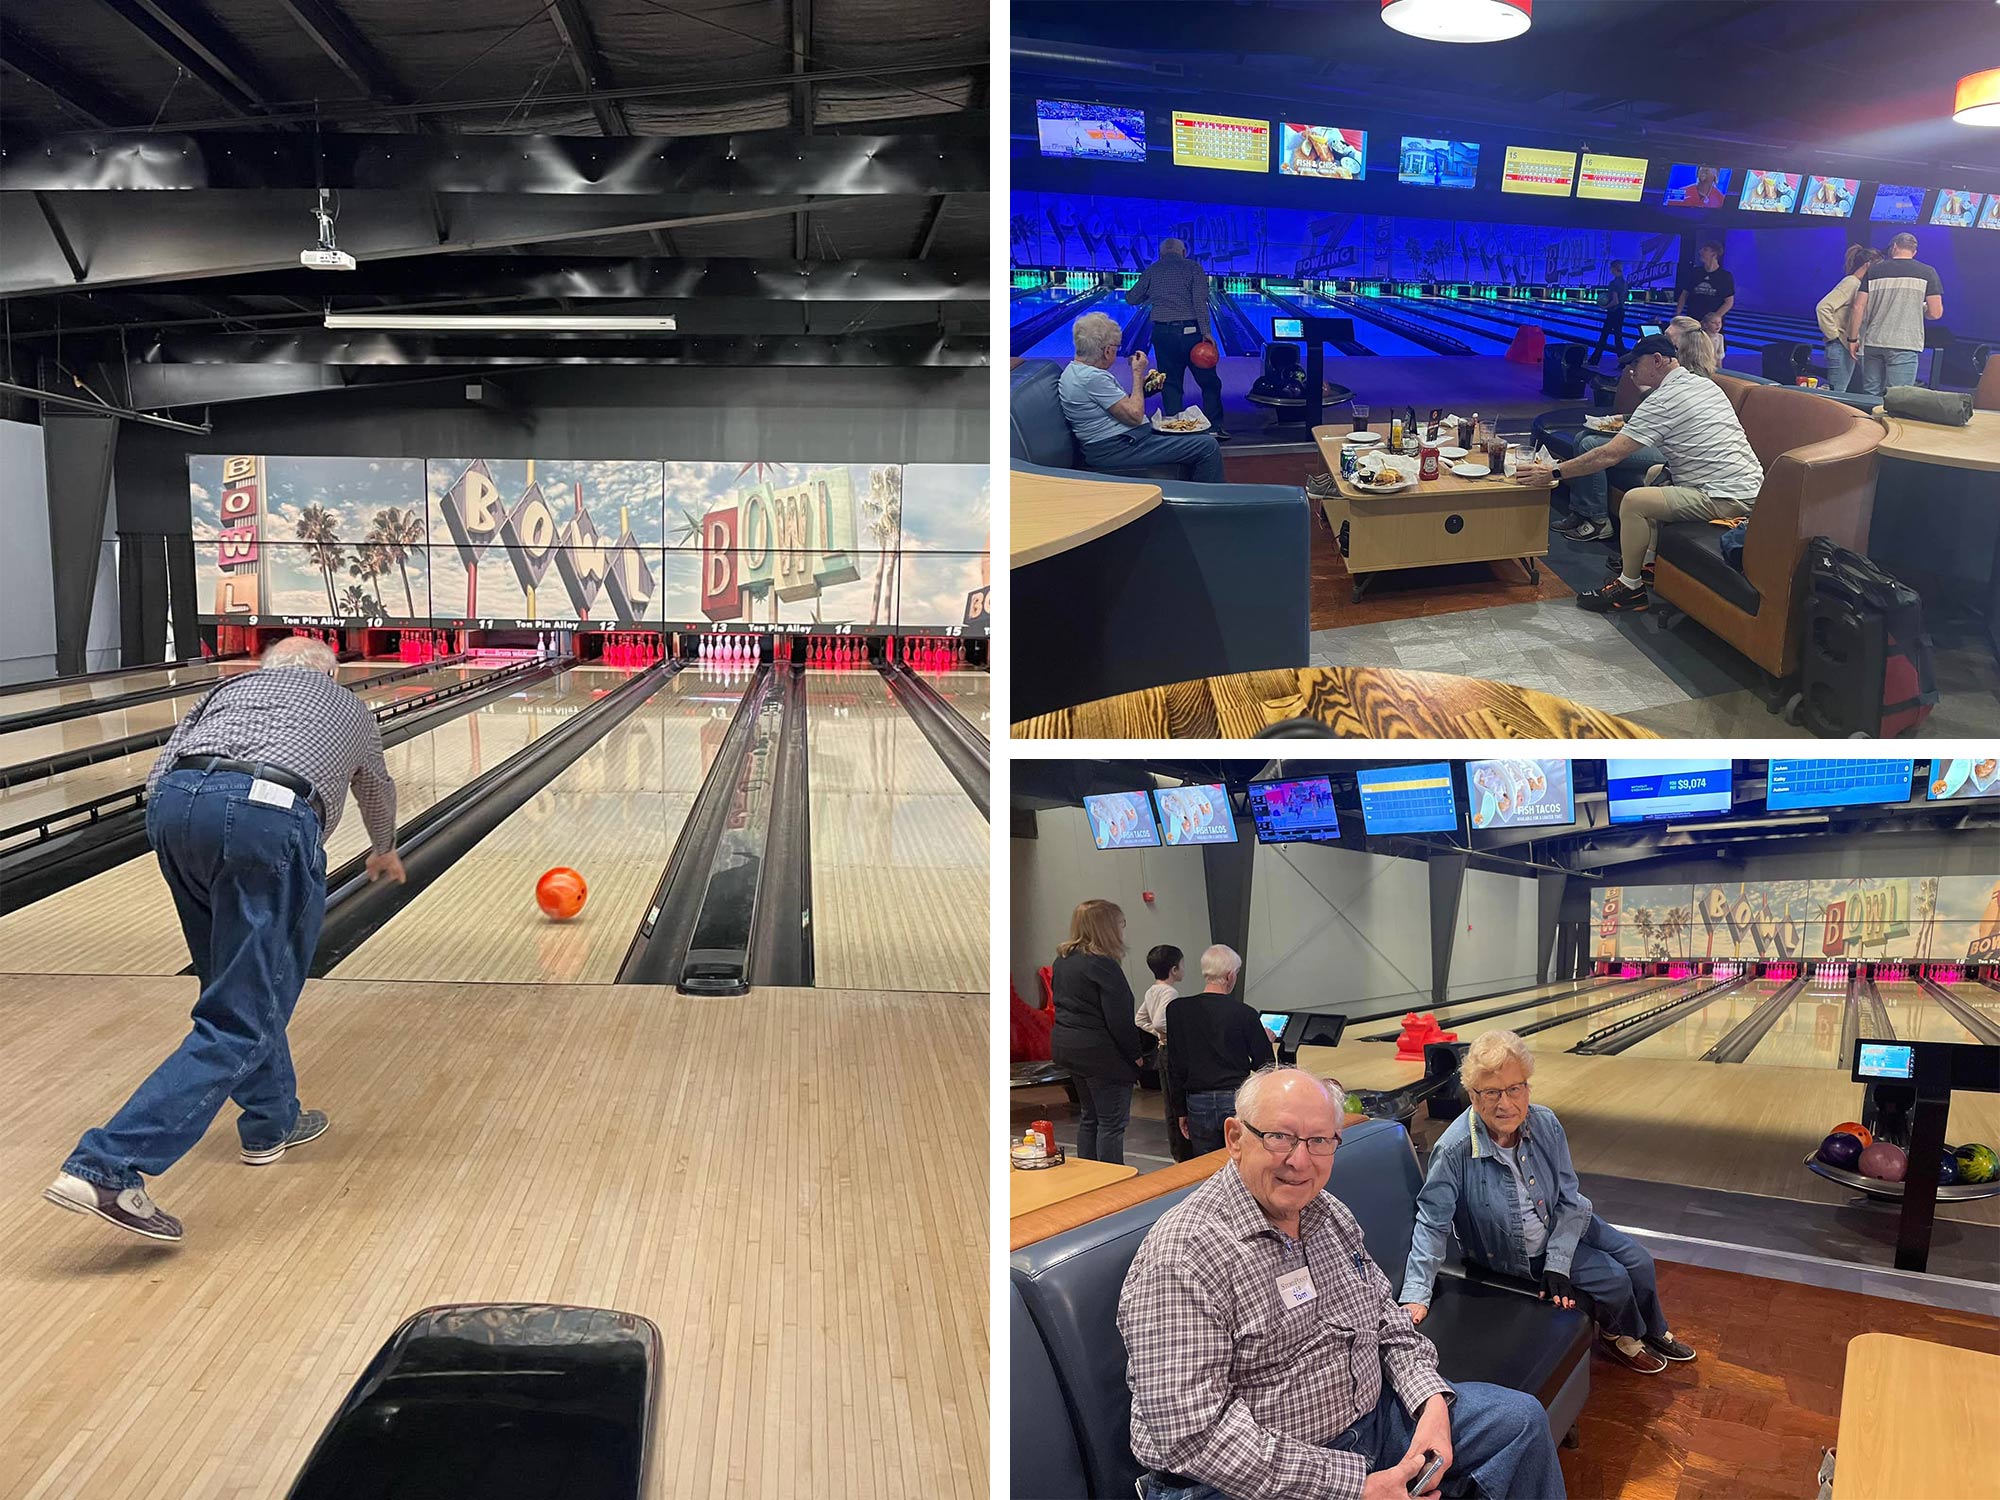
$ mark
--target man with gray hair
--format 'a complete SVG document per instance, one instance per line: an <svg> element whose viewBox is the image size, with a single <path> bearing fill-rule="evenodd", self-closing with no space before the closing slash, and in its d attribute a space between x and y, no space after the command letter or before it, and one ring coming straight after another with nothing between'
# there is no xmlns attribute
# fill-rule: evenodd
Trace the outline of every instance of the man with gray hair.
<svg viewBox="0 0 2000 1500"><path fill-rule="evenodd" d="M172 732L148 779L147 834L173 898L200 983L190 1033L106 1125L87 1131L44 1196L60 1208L93 1215L149 1239L178 1242L183 1225L151 1202L143 1178L163 1173L197 1144L227 1098L237 1103L242 1162L266 1166L326 1131L327 1115L300 1106L286 1032L319 936L326 900L325 846L352 788L372 841L366 873L402 882L405 872L395 849L396 797L375 718L355 694L337 683L337 658L324 643L292 636L265 651L258 670L226 678Z"/></svg>
<svg viewBox="0 0 2000 1500"><path fill-rule="evenodd" d="M1110 372L1118 353L1123 334L1116 321L1102 313L1088 313L1072 325L1076 358L1063 370L1058 387L1060 402L1087 469L1115 475L1142 475L1159 466L1178 465L1186 478L1205 483L1220 483L1225 478L1219 446L1212 433L1168 434L1151 429L1145 413L1144 382L1149 365L1142 352L1131 355L1132 389L1129 395Z"/></svg>
<svg viewBox="0 0 2000 1500"><path fill-rule="evenodd" d="M1190 353L1198 342L1214 343L1209 296L1209 278L1203 266L1187 256L1185 243L1176 237L1161 240L1159 257L1124 294L1128 305L1151 307L1153 341L1163 379L1162 410L1171 417L1183 410L1183 377L1191 367L1201 393L1200 403L1218 440L1226 442L1221 378L1216 368L1191 365Z"/></svg>
<svg viewBox="0 0 2000 1500"><path fill-rule="evenodd" d="M1443 1461L1421 1496L1476 1491L1490 1500L1562 1500L1566 1493L1544 1410L1532 1395L1484 1383L1449 1384L1438 1374L1436 1349L1398 1306L1350 1211L1326 1190L1342 1129L1341 1086L1296 1068L1274 1067L1256 1073L1240 1087L1226 1130L1231 1162L1156 1222L1135 1257L1121 1292L1118 1325L1127 1347L1133 1452L1150 1469L1140 1484L1144 1500L1256 1500L1310 1496L1336 1500L1404 1500L1431 1453Z"/></svg>
<svg viewBox="0 0 2000 1500"><path fill-rule="evenodd" d="M1881 396L1889 386L1915 384L1919 356L1925 345L1924 323L1942 319L1941 279L1934 267L1915 259L1918 239L1906 230L1890 239L1887 256L1865 268L1847 310L1846 344L1857 371L1849 388L1865 394Z"/></svg>
<svg viewBox="0 0 2000 1500"><path fill-rule="evenodd" d="M1166 1029L1176 1039L1167 1052L1168 1093L1181 1101L1183 1113L1170 1122L1190 1144L1192 1154L1201 1155L1224 1148L1224 1123L1231 1113L1237 1091L1247 1077L1274 1062L1274 1043L1253 1009L1233 995L1243 966L1239 953L1219 943L1206 949L1200 957L1204 991L1174 1000L1167 1006ZM1176 1036L1174 1026L1186 1028Z"/></svg>

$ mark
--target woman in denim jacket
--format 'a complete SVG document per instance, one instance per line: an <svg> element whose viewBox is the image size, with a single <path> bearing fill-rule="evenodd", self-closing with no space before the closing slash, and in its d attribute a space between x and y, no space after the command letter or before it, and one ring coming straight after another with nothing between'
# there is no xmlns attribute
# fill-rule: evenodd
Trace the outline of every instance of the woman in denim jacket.
<svg viewBox="0 0 2000 1500"><path fill-rule="evenodd" d="M1426 1183L1417 1201L1417 1220L1400 1299L1416 1324L1425 1319L1449 1229L1457 1234L1465 1261L1539 1285L1544 1296L1565 1308L1585 1304L1613 1357L1641 1373L1658 1374L1669 1360L1693 1360L1696 1351L1674 1338L1659 1303L1653 1259L1644 1248L1597 1217L1580 1190L1562 1127L1553 1111L1529 1101L1534 1057L1518 1034L1495 1030L1472 1041L1460 1070L1472 1107L1449 1126L1433 1150Z"/></svg>

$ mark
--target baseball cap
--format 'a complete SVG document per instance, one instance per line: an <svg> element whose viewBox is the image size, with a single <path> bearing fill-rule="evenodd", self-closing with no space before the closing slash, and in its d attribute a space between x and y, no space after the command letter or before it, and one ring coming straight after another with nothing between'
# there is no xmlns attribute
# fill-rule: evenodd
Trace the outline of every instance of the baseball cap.
<svg viewBox="0 0 2000 1500"><path fill-rule="evenodd" d="M1627 368L1646 354L1659 354L1671 359L1678 359L1678 348L1664 333L1642 336L1619 362L1619 368Z"/></svg>

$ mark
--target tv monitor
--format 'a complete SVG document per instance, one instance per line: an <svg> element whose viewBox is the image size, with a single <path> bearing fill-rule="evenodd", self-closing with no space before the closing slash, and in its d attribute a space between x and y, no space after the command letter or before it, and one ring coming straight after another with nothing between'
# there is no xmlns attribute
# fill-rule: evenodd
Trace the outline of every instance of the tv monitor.
<svg viewBox="0 0 2000 1500"><path fill-rule="evenodd" d="M1273 319L1271 337L1275 340L1303 339L1303 319L1279 317Z"/></svg>
<svg viewBox="0 0 2000 1500"><path fill-rule="evenodd" d="M1570 197L1576 172L1577 153L1510 146L1505 151L1501 188L1504 193Z"/></svg>
<svg viewBox="0 0 2000 1500"><path fill-rule="evenodd" d="M1807 177L1798 207L1801 214L1823 217L1848 218L1852 216L1858 195L1859 180L1814 174Z"/></svg>
<svg viewBox="0 0 2000 1500"><path fill-rule="evenodd" d="M1616 759L1607 761L1607 782L1611 823L1629 823L1729 813L1732 799L1732 764L1731 760L1689 759Z"/></svg>
<svg viewBox="0 0 2000 1500"><path fill-rule="evenodd" d="M1980 229L2000 230L2000 193L1986 195L1983 209L1977 222Z"/></svg>
<svg viewBox="0 0 2000 1500"><path fill-rule="evenodd" d="M1479 830L1533 826L1567 826L1575 822L1570 760L1560 759L1515 759L1472 761L1467 764L1467 792L1472 828Z"/></svg>
<svg viewBox="0 0 2000 1500"><path fill-rule="evenodd" d="M1576 191L1576 198L1636 203L1642 200L1649 159L1586 153L1582 155Z"/></svg>
<svg viewBox="0 0 2000 1500"><path fill-rule="evenodd" d="M1280 125L1280 149L1277 169L1280 175L1358 181L1365 175L1367 140L1366 131L1307 124L1284 122Z"/></svg>
<svg viewBox="0 0 2000 1500"><path fill-rule="evenodd" d="M1973 757L1950 759L1933 759L1926 792L1927 800L1938 801L2000 797L2000 746L1993 746Z"/></svg>
<svg viewBox="0 0 2000 1500"><path fill-rule="evenodd" d="M1921 186L1884 184L1877 184L1872 201L1870 214L1871 222L1918 223L1922 201L1927 189Z"/></svg>
<svg viewBox="0 0 2000 1500"><path fill-rule="evenodd" d="M1037 99L1036 108L1040 155L1047 157L1143 163L1146 154L1144 111L1094 103Z"/></svg>
<svg viewBox="0 0 2000 1500"><path fill-rule="evenodd" d="M1159 847L1161 840L1148 793L1142 790L1091 795L1083 799L1094 842L1099 851Z"/></svg>
<svg viewBox="0 0 2000 1500"><path fill-rule="evenodd" d="M1661 325L1650 323L1643 323L1640 327L1641 336L1654 336L1663 333Z"/></svg>
<svg viewBox="0 0 2000 1500"><path fill-rule="evenodd" d="M1772 759L1768 766L1766 808L1771 811L1815 809L1900 803L1910 799L1914 763L1912 759L1876 759L1852 757L1831 757L1803 759Z"/></svg>
<svg viewBox="0 0 2000 1500"><path fill-rule="evenodd" d="M1479 146L1475 143L1423 137L1402 136L1399 158L1398 181L1402 184L1469 190L1475 188L1479 161Z"/></svg>
<svg viewBox="0 0 2000 1500"><path fill-rule="evenodd" d="M1727 206L1733 189L1734 169L1704 164L1677 163L1670 168L1667 187L1662 201L1665 206L1720 209Z"/></svg>
<svg viewBox="0 0 2000 1500"><path fill-rule="evenodd" d="M1233 843L1238 839L1230 803L1225 787L1220 784L1188 784L1179 787L1154 789L1153 799L1158 812L1160 829L1167 845L1174 846Z"/></svg>
<svg viewBox="0 0 2000 1500"><path fill-rule="evenodd" d="M1253 782L1248 787L1248 802L1259 843L1332 842L1339 839L1339 823L1330 777L1324 776Z"/></svg>
<svg viewBox="0 0 2000 1500"><path fill-rule="evenodd" d="M1908 1081L1915 1078L1914 1045L1909 1043L1860 1040L1856 1044L1855 1061L1851 1076L1854 1082L1868 1082L1881 1080Z"/></svg>
<svg viewBox="0 0 2000 1500"><path fill-rule="evenodd" d="M1364 825L1370 835L1456 831L1459 823L1449 764L1441 763L1362 770L1357 773Z"/></svg>
<svg viewBox="0 0 2000 1500"><path fill-rule="evenodd" d="M1171 114L1173 159L1176 166L1261 173L1270 170L1270 122L1263 120L1176 110Z"/></svg>
<svg viewBox="0 0 2000 1500"><path fill-rule="evenodd" d="M1935 227L1974 227L1980 194L1967 189L1948 189L1940 189L1928 222Z"/></svg>
<svg viewBox="0 0 2000 1500"><path fill-rule="evenodd" d="M1791 213L1795 207L1801 182L1800 174L1747 168L1738 207L1747 212Z"/></svg>

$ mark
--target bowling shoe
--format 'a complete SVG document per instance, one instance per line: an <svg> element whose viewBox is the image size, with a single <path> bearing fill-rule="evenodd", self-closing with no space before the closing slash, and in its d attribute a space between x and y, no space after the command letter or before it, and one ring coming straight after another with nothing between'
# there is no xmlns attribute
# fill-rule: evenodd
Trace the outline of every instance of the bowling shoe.
<svg viewBox="0 0 2000 1500"><path fill-rule="evenodd" d="M259 1167L277 1162L286 1150L310 1142L326 1132L329 1125L329 1118L324 1112L302 1108L295 1126L286 1139L273 1147L254 1151L246 1147L241 1152L242 1163Z"/></svg>
<svg viewBox="0 0 2000 1500"><path fill-rule="evenodd" d="M1692 1361L1697 1357L1695 1350L1676 1339L1670 1330L1658 1338L1647 1336L1643 1341L1647 1348L1665 1359L1679 1362Z"/></svg>
<svg viewBox="0 0 2000 1500"><path fill-rule="evenodd" d="M1614 1335L1609 1329L1601 1330L1601 1336L1609 1354L1627 1367L1644 1374L1658 1374L1665 1370L1667 1362L1638 1339L1628 1336Z"/></svg>
<svg viewBox="0 0 2000 1500"><path fill-rule="evenodd" d="M184 1235L181 1222L160 1210L150 1199L143 1186L118 1190L105 1187L63 1171L43 1193L46 1200L69 1211L94 1215L130 1232L158 1241L179 1242Z"/></svg>
<svg viewBox="0 0 2000 1500"><path fill-rule="evenodd" d="M1339 492L1331 472L1321 472L1308 477L1305 486L1308 494L1314 498L1323 499L1337 496Z"/></svg>

